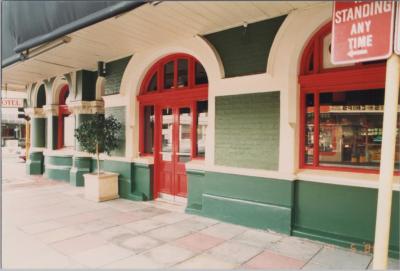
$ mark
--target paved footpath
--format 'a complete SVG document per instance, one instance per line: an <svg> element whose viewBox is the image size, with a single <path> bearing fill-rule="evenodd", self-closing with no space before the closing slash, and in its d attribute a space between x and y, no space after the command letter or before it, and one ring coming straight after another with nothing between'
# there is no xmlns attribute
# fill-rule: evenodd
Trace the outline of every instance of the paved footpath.
<svg viewBox="0 0 400 271"><path fill-rule="evenodd" d="M3 211L2 218L3 233L2 238L3 268L137 268L175 268L194 269L198 268L231 269L235 268L248 269L268 268L303 269L368 269L371 264L371 255L353 252L345 249L307 240L220 222L202 217L185 214L182 206L159 201L145 202L135 202L122 199L99 203L87 201L83 196L83 188L77 188L63 182L46 180L40 177L26 179L22 178L11 181L3 182ZM390 269L399 269L399 261L390 259Z"/></svg>

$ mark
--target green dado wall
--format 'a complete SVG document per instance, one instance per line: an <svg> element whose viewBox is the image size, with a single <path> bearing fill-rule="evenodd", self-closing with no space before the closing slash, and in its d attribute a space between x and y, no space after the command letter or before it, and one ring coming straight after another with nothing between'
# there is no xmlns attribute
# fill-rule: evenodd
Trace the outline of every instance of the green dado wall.
<svg viewBox="0 0 400 271"><path fill-rule="evenodd" d="M245 168L258 169L274 170L278 168L279 154L279 131L280 109L280 92L269 92L267 93L261 93L216 97L215 112L215 164L220 165Z"/></svg>
<svg viewBox="0 0 400 271"><path fill-rule="evenodd" d="M128 63L131 58L131 56L113 61L106 64L106 70L107 72L105 78L105 84L104 89L105 95L110 95L119 93L121 81L126 67Z"/></svg>
<svg viewBox="0 0 400 271"><path fill-rule="evenodd" d="M128 162L119 161L111 160L103 160L100 165L101 169L105 171L115 172L119 174L119 193L120 197L129 199L134 200L149 200L153 199L153 166ZM94 158L92 161L92 171L95 171L97 167L97 163Z"/></svg>
<svg viewBox="0 0 400 271"><path fill-rule="evenodd" d="M275 180L264 178L220 173L187 170L188 178L188 204L186 212L193 213L233 223L261 229L269 229L283 233L290 234L293 203L293 182L282 180Z"/></svg>
<svg viewBox="0 0 400 271"><path fill-rule="evenodd" d="M118 107L110 107L105 109L105 115L108 116L112 115L113 116L119 121L120 121L122 126L120 132L120 140L117 149L112 152L112 156L124 156L125 154L125 106L122 106Z"/></svg>
<svg viewBox="0 0 400 271"><path fill-rule="evenodd" d="M232 77L266 72L267 60L275 37L279 29L286 17L286 15L254 23L248 24L247 28L241 26L218 32L206 35L205 37L214 47L218 53L223 63L226 77Z"/></svg>
<svg viewBox="0 0 400 271"><path fill-rule="evenodd" d="M365 245L373 244L374 240L377 202L377 189L335 185L302 181L297 181L295 187L295 193L294 202L295 209L294 214L293 234L299 236L315 239L334 244L349 247L353 244L359 249L363 251ZM390 255L393 257L399 257L399 234L400 230L399 225L400 218L399 199L399 191L393 191L393 197L392 214L390 240Z"/></svg>
<svg viewBox="0 0 400 271"><path fill-rule="evenodd" d="M60 180L68 182L70 181L70 172L72 165L72 155L58 156L52 156L46 155L45 158L45 176L50 179L55 180Z"/></svg>

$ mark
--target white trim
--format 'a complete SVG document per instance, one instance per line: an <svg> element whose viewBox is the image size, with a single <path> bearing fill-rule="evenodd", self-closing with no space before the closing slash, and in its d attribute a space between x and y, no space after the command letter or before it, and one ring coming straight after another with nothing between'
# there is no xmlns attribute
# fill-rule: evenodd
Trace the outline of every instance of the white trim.
<svg viewBox="0 0 400 271"><path fill-rule="evenodd" d="M72 149L63 148L63 149L52 150L50 149L45 149L43 153L46 156L53 156L66 157L70 157L74 155L74 150Z"/></svg>
<svg viewBox="0 0 400 271"><path fill-rule="evenodd" d="M31 147L29 150L30 155L32 153L41 152L43 153L46 149L45 147Z"/></svg>
<svg viewBox="0 0 400 271"><path fill-rule="evenodd" d="M358 173L352 172L331 171L325 170L300 170L296 175L296 179L303 181L307 181L319 183L333 184L337 185L357 187L372 188L377 189L379 185L379 175L377 174ZM400 176L394 176L394 181L393 190L400 191Z"/></svg>
<svg viewBox="0 0 400 271"><path fill-rule="evenodd" d="M59 99L60 93L62 88L66 85L69 87L67 80L66 81L65 76L57 76L53 83L52 82L51 93L51 99L47 100L46 99L46 104L53 105L58 105L59 103ZM67 100L70 100L70 96L68 94Z"/></svg>
<svg viewBox="0 0 400 271"><path fill-rule="evenodd" d="M74 166L70 165L72 166L56 165L55 165L47 163L45 163L45 168L48 169L66 170L72 170L70 169Z"/></svg>
<svg viewBox="0 0 400 271"><path fill-rule="evenodd" d="M134 163L141 164L150 165L154 164L154 157L150 156L148 157L139 157L132 160Z"/></svg>
<svg viewBox="0 0 400 271"><path fill-rule="evenodd" d="M296 178L294 174L284 173L276 171L253 169L240 168L223 166L219 166L215 165L210 167L206 166L205 170L207 171L221 173L239 175L255 177L268 178L281 180L294 181Z"/></svg>

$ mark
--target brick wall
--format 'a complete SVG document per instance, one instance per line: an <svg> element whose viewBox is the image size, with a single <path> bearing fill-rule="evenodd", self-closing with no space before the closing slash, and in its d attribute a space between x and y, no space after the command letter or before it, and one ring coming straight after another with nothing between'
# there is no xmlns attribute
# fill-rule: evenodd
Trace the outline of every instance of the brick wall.
<svg viewBox="0 0 400 271"><path fill-rule="evenodd" d="M278 170L279 154L279 131L280 109L280 91L274 92L226 96L216 97L215 130L215 163L218 165L257 169L274 170Z"/></svg>
<svg viewBox="0 0 400 271"><path fill-rule="evenodd" d="M117 107L110 107L105 109L105 113L106 117L110 116L111 115L115 117L118 121L120 121L122 126L120 134L120 142L118 148L110 153L114 156L124 156L125 154L125 125L126 127L125 121L126 123L125 114L125 106L121 106Z"/></svg>
<svg viewBox="0 0 400 271"><path fill-rule="evenodd" d="M113 61L106 64L107 75L106 76L104 95L110 95L119 93L120 89L120 86L123 74L128 63L131 57L131 56Z"/></svg>

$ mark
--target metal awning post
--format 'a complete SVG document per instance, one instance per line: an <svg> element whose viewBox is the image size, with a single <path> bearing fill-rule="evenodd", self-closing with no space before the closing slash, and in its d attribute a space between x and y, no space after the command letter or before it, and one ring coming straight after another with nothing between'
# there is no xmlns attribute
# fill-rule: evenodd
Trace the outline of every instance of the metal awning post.
<svg viewBox="0 0 400 271"><path fill-rule="evenodd" d="M379 184L377 210L374 247L373 264L373 269L383 270L381 269L387 269L391 214L393 178L395 158L395 154L396 132L399 90L400 74L400 57L394 54L387 60L386 72L385 91L382 137L380 171L379 176Z"/></svg>

